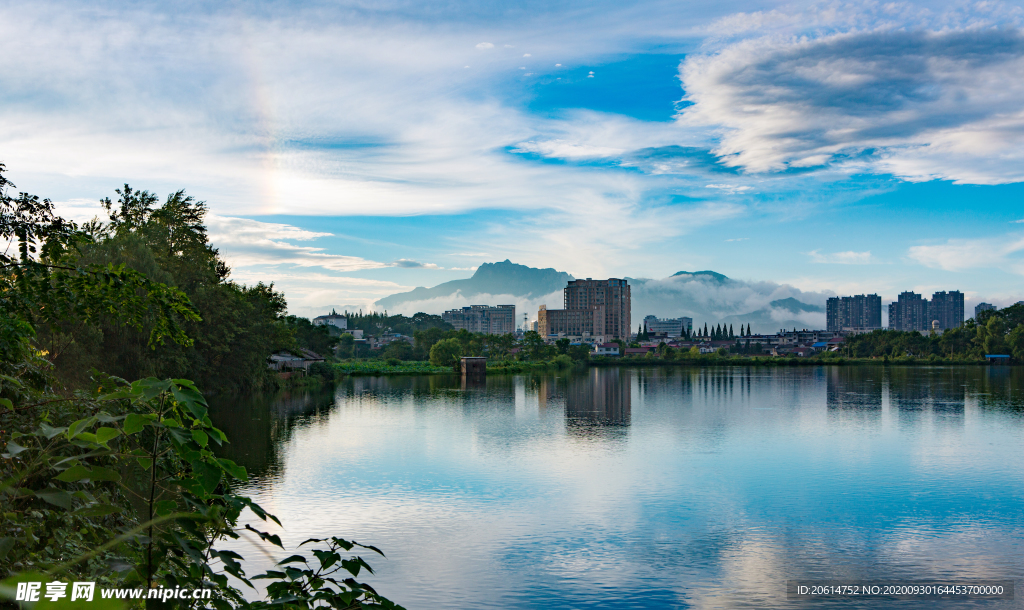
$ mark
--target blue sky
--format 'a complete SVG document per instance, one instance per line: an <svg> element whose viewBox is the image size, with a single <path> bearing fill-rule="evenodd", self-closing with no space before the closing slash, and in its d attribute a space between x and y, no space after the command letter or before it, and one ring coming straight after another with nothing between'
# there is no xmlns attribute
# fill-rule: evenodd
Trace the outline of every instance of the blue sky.
<svg viewBox="0 0 1024 610"><path fill-rule="evenodd" d="M664 277L680 270L712 269L738 279L789 286L811 303L833 294L877 292L889 300L902 291L964 290L970 309L979 299L1005 305L1024 298L1024 35L1021 3L885 3L665 2L423 3L404 2L260 3L32 2L0 5L0 54L9 59L0 75L0 158L17 187L53 199L73 218L97 214L96 201L124 182L163 194L181 188L209 203L211 234L240 281L273 281L286 292L293 312L312 316L327 308L363 307L388 294L468 276L479 263L505 260L567 271L579 277Z"/></svg>

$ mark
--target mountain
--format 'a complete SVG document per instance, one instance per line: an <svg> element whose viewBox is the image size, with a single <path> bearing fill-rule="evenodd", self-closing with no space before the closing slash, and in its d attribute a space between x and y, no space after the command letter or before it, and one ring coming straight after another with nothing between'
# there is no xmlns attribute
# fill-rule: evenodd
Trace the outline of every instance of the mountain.
<svg viewBox="0 0 1024 610"><path fill-rule="evenodd" d="M824 328L825 315L823 307L802 302L793 297L771 301L766 307L744 314L723 317L722 323L736 325L736 332L739 333L739 325L751 324L753 331L758 333L775 332L781 329L802 328Z"/></svg>
<svg viewBox="0 0 1024 610"><path fill-rule="evenodd" d="M573 277L567 273L557 271L553 268L539 269L513 263L506 259L502 262L481 264L471 278L451 281L440 284L432 288L420 287L408 292L391 295L378 300L375 304L376 308L392 311L402 309L403 304L421 301L450 298L458 294L466 299L479 295L509 295L527 300L540 298L555 292L560 292ZM486 303L493 305L498 303Z"/></svg>
<svg viewBox="0 0 1024 610"><path fill-rule="evenodd" d="M823 328L825 323L824 308L804 301L809 300L823 303L827 295L803 292L791 286L767 281L748 281L732 279L718 272L706 270L697 272L681 271L662 279L629 278L632 289L632 314L634 326L647 315L669 318L684 316L691 317L695 327L720 323L733 324L738 332L738 324L751 324L753 331L763 333L774 332L784 327Z"/></svg>
<svg viewBox="0 0 1024 610"><path fill-rule="evenodd" d="M731 279L722 274L709 270L694 272L682 271L678 271L670 277L689 276L695 279L700 279L704 280L709 279L721 283L729 281Z"/></svg>

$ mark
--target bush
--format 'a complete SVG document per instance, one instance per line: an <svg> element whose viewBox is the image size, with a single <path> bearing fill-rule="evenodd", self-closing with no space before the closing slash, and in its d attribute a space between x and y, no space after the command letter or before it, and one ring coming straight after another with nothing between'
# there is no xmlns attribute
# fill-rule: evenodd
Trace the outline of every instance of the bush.
<svg viewBox="0 0 1024 610"><path fill-rule="evenodd" d="M333 366L325 362L314 362L309 368L308 372L309 376L313 376L320 377L326 380L333 380L335 375L335 370Z"/></svg>
<svg viewBox="0 0 1024 610"><path fill-rule="evenodd" d="M565 354L559 354L553 361L555 365L559 368L570 368L573 364L573 359L569 356Z"/></svg>
<svg viewBox="0 0 1024 610"><path fill-rule="evenodd" d="M452 338L440 340L431 347L429 354L429 360L432 365L443 367L450 367L457 372L460 368L460 362L463 349L461 342L458 339Z"/></svg>

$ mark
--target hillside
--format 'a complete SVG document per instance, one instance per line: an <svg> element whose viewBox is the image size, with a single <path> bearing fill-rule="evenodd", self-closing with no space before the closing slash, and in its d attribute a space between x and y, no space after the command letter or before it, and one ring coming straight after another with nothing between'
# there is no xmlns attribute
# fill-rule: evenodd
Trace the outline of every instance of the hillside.
<svg viewBox="0 0 1024 610"><path fill-rule="evenodd" d="M557 271L553 268L539 269L513 263L506 259L502 262L481 264L472 277L443 283L431 288L420 287L408 292L391 295L378 300L375 304L378 309L393 310L405 303L450 297L458 293L463 297L471 298L477 295L509 295L526 299L538 298L563 289L568 281L575 279L567 273Z"/></svg>

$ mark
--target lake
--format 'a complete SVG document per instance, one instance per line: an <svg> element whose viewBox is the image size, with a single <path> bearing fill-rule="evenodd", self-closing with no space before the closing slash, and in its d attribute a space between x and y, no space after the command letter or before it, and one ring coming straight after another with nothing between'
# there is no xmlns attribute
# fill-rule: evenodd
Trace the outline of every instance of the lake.
<svg viewBox="0 0 1024 610"><path fill-rule="evenodd" d="M283 521L281 535L289 552L305 538L337 535L382 548L388 559L363 555L377 572L364 580L408 609L551 608L723 608L1024 607L1024 372L1017 367L834 367L610 368L469 380L448 376L350 378L330 390L214 403L212 416L233 442L227 455L247 467L253 479L242 490ZM830 602L786 599L786 581L793 579L954 582L1017 579L1015 600L883 602L861 599ZM269 565L260 552L244 541L236 544L253 574Z"/></svg>

